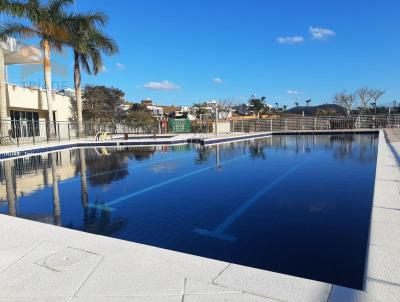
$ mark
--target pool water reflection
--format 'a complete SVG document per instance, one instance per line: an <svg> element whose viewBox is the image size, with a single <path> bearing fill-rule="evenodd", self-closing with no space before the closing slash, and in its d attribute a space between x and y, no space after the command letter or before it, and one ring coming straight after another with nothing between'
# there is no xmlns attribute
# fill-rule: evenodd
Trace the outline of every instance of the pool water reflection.
<svg viewBox="0 0 400 302"><path fill-rule="evenodd" d="M62 226L230 262L360 289L362 288L377 155L377 134L358 135L276 136L268 138L204 147L190 145L155 147L76 149L0 162L0 213Z"/></svg>

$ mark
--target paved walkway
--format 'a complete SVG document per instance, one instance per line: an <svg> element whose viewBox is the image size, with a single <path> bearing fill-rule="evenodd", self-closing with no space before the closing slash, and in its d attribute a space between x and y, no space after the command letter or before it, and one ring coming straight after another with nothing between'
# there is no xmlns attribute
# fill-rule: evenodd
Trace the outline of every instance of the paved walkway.
<svg viewBox="0 0 400 302"><path fill-rule="evenodd" d="M256 302L289 301L341 302L346 301L380 301L385 302L400 301L400 172L397 157L393 152L400 152L400 141L387 144L382 132L380 134L377 168L365 291L357 291L330 284L290 276L171 251L121 240L81 232L13 217L0 215L0 301L156 301L190 301L252 301Z"/></svg>

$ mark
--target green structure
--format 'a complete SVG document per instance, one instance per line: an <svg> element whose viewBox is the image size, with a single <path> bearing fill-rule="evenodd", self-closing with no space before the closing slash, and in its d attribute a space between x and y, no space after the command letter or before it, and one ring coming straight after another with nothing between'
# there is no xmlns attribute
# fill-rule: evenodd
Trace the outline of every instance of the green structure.
<svg viewBox="0 0 400 302"><path fill-rule="evenodd" d="M185 133L190 132L191 129L190 124L190 120L188 119L170 119L168 125L168 126L170 132L179 133Z"/></svg>

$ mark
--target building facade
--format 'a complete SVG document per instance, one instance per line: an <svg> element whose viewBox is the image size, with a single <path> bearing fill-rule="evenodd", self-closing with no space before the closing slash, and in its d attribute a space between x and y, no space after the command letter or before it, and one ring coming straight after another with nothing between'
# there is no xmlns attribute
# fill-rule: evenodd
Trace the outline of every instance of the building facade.
<svg viewBox="0 0 400 302"><path fill-rule="evenodd" d="M0 41L0 119L1 137L12 136L37 136L46 132L41 131L40 127L45 127L48 116L47 100L45 90L40 88L29 88L7 83L7 67L11 65L32 64L42 64L42 58L40 50L32 46L25 45L16 41L15 39L10 38L5 41ZM54 121L70 121L73 116L73 110L71 100L71 96L53 91L53 113Z"/></svg>

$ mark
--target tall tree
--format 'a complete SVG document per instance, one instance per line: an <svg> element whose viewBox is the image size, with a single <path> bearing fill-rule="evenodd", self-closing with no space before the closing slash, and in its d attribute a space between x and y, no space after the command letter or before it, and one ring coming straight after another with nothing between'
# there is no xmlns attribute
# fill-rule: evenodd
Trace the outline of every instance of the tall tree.
<svg viewBox="0 0 400 302"><path fill-rule="evenodd" d="M0 38L5 39L9 36L21 39L39 38L43 54L44 82L45 82L46 96L48 108L48 121L53 122L53 99L51 75L51 62L50 58L51 50L61 51L63 45L68 39L68 31L65 24L68 20L69 16L65 11L67 7L73 3L73 0L50 0L46 2L35 0L20 1L16 0L2 0L0 3L0 10L13 16L26 18L31 23L27 24L22 22L9 22L1 26L0 31Z"/></svg>
<svg viewBox="0 0 400 302"><path fill-rule="evenodd" d="M82 110L84 118L90 120L97 122L108 122L115 123L120 122L121 118L121 106L123 102L124 98L124 92L117 88L102 86L90 85L86 85L83 90L82 97Z"/></svg>
<svg viewBox="0 0 400 302"><path fill-rule="evenodd" d="M369 106L371 101L370 89L366 87L362 87L356 91L356 95L358 96L359 102L360 113L363 114L364 114L369 110Z"/></svg>
<svg viewBox="0 0 400 302"><path fill-rule="evenodd" d="M347 91L341 91L343 92L336 93L333 98L335 103L340 106L346 110L346 114L349 115L354 107L356 99L356 95L352 93L349 94L345 92Z"/></svg>
<svg viewBox="0 0 400 302"><path fill-rule="evenodd" d="M261 112L267 109L267 107L265 103L266 97L256 98L255 96L251 96L251 97L249 100L249 106L251 106L256 115L258 119L260 113Z"/></svg>
<svg viewBox="0 0 400 302"><path fill-rule="evenodd" d="M104 14L100 12L84 14L74 15L67 24L69 33L68 36L68 45L73 49L74 61L74 82L78 128L79 133L81 133L83 120L82 113L81 78L81 67L87 74L96 74L103 69L103 63L101 53L103 52L108 55L114 54L118 51L118 47L114 41L99 30L98 26L103 26L107 23L108 19Z"/></svg>
<svg viewBox="0 0 400 302"><path fill-rule="evenodd" d="M369 94L373 102L375 107L375 111L376 111L377 103L380 98L384 95L385 91L381 89L371 89L369 92Z"/></svg>
<svg viewBox="0 0 400 302"><path fill-rule="evenodd" d="M194 107L196 108L196 117L199 118L200 118L206 114L207 114L207 103L205 102L201 102L197 103L194 103L193 106Z"/></svg>

